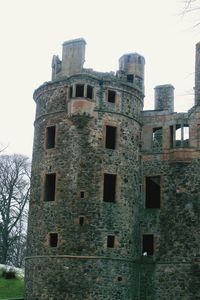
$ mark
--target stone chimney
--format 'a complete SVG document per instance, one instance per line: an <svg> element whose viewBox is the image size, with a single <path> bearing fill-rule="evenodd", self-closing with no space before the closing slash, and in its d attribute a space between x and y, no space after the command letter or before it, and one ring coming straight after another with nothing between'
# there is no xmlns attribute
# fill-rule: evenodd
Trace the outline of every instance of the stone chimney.
<svg viewBox="0 0 200 300"><path fill-rule="evenodd" d="M174 110L174 88L171 84L168 84L164 85L160 85L155 87L155 110L168 110L169 112L173 112Z"/></svg>
<svg viewBox="0 0 200 300"><path fill-rule="evenodd" d="M196 44L196 49L195 66L195 85L194 89L195 97L195 105L200 105L200 42Z"/></svg>
<svg viewBox="0 0 200 300"><path fill-rule="evenodd" d="M52 61L52 79L53 81L59 79L63 77L68 77L70 76L81 72L83 68L83 65L85 61L85 47L86 43L84 39L83 38L79 38L79 39L70 40L63 43L62 56L62 60L59 59L59 57L54 55Z"/></svg>

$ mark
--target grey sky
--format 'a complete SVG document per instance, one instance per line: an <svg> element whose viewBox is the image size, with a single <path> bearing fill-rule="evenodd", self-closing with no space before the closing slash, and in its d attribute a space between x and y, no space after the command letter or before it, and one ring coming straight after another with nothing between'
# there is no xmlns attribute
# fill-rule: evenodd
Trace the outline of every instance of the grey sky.
<svg viewBox="0 0 200 300"><path fill-rule="evenodd" d="M89 67L99 71L115 71L118 67L118 60L121 55L128 52L137 52L143 55L146 61L145 72L145 84L146 90L145 109L153 109L154 86L169 83L175 86L175 111L185 111L193 104L194 66L195 45L200 39L199 29L192 29L196 18L195 14L182 17L183 1L177 0L93 0L0 0L1 66L0 123L0 144L9 145L8 152L17 152L31 156L33 135L33 124L35 112L35 106L32 96L34 89L51 78L51 60L53 54L61 55L61 45L66 40L81 37L85 38L87 43L85 67Z"/></svg>

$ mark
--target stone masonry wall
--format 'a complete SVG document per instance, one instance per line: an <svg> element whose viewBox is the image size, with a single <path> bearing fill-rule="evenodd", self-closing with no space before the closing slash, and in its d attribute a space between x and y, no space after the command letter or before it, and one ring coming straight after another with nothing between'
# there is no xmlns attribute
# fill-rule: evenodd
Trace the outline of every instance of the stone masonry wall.
<svg viewBox="0 0 200 300"><path fill-rule="evenodd" d="M116 89L116 82L99 82L93 78L89 83L88 77L76 76L64 84L60 82L43 86L36 93L37 108L36 113L32 176L32 187L29 222L29 233L26 272L26 299L111 299L137 299L138 291L138 273L134 261L138 258L139 248L135 246L138 239L139 228L136 222L138 213L139 189L139 151L138 144L140 132L139 113L142 102L134 88L118 86L117 93L117 100L115 104L107 102L106 95L108 88ZM93 114L69 114L68 110L72 108L76 99L69 98L69 86L77 83L94 84L95 106ZM103 179L104 173L117 174L116 203L103 201ZM43 199L45 174L56 173L56 201L45 202ZM116 150L105 149L105 125L117 126L117 135ZM45 149L45 137L46 127L56 125L56 144L54 149ZM58 246L54 248L49 247L49 236L51 232L58 232ZM107 248L107 235L115 235L115 248ZM84 216L84 225L79 226L79 216ZM84 199L80 198L80 191L84 191Z"/></svg>
<svg viewBox="0 0 200 300"><path fill-rule="evenodd" d="M199 299L199 289L196 283L200 277L200 272L198 263L200 255L199 250L200 238L198 229L200 210L199 200L200 196L199 192L200 180L198 175L200 166L200 159L194 160L188 163L182 162L173 163L156 160L156 155L153 161L143 162L143 177L148 176L161 175L161 208L149 209L144 208L144 194L142 198L142 204L140 212L142 221L141 228L141 234L149 233L154 235L155 240L153 257L144 257L141 267L141 272L143 279L143 287L141 291L141 299Z"/></svg>

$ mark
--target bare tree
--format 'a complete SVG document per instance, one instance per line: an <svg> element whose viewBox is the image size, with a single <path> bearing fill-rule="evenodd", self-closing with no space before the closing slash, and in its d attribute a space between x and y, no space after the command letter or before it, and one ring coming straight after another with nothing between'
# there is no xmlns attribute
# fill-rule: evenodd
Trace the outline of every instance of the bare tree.
<svg viewBox="0 0 200 300"><path fill-rule="evenodd" d="M197 17L197 18L198 19L194 20L195 24L193 27L196 27L200 25L200 22L196 20L199 20L200 4L200 0L184 0L183 16L184 15L188 13L198 14Z"/></svg>
<svg viewBox="0 0 200 300"><path fill-rule="evenodd" d="M6 146L2 146L4 145L0 144L0 153L1 153L8 147Z"/></svg>
<svg viewBox="0 0 200 300"><path fill-rule="evenodd" d="M0 155L0 229L1 237L0 242L1 248L0 259L0 263L6 264L7 263L14 263L15 259L14 255L15 255L20 243L24 245L24 239L23 235L25 234L24 225L24 220L27 204L29 198L30 182L30 164L29 160L26 156L14 154L15 155Z"/></svg>
<svg viewBox="0 0 200 300"><path fill-rule="evenodd" d="M191 11L200 9L200 5L199 0L185 0L184 3L185 6L184 9L187 10Z"/></svg>

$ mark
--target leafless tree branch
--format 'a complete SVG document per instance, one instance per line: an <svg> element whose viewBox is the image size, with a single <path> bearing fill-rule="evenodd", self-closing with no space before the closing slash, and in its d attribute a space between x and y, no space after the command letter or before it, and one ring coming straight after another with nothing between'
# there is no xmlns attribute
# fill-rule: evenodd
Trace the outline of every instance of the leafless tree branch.
<svg viewBox="0 0 200 300"><path fill-rule="evenodd" d="M20 236L24 249L24 220L26 217L26 212L30 189L30 164L29 160L26 156L20 155L0 155L0 234L0 263L16 263L13 261L22 260L20 259L14 259L14 253L21 253L20 249L16 250L16 247L20 247Z"/></svg>

